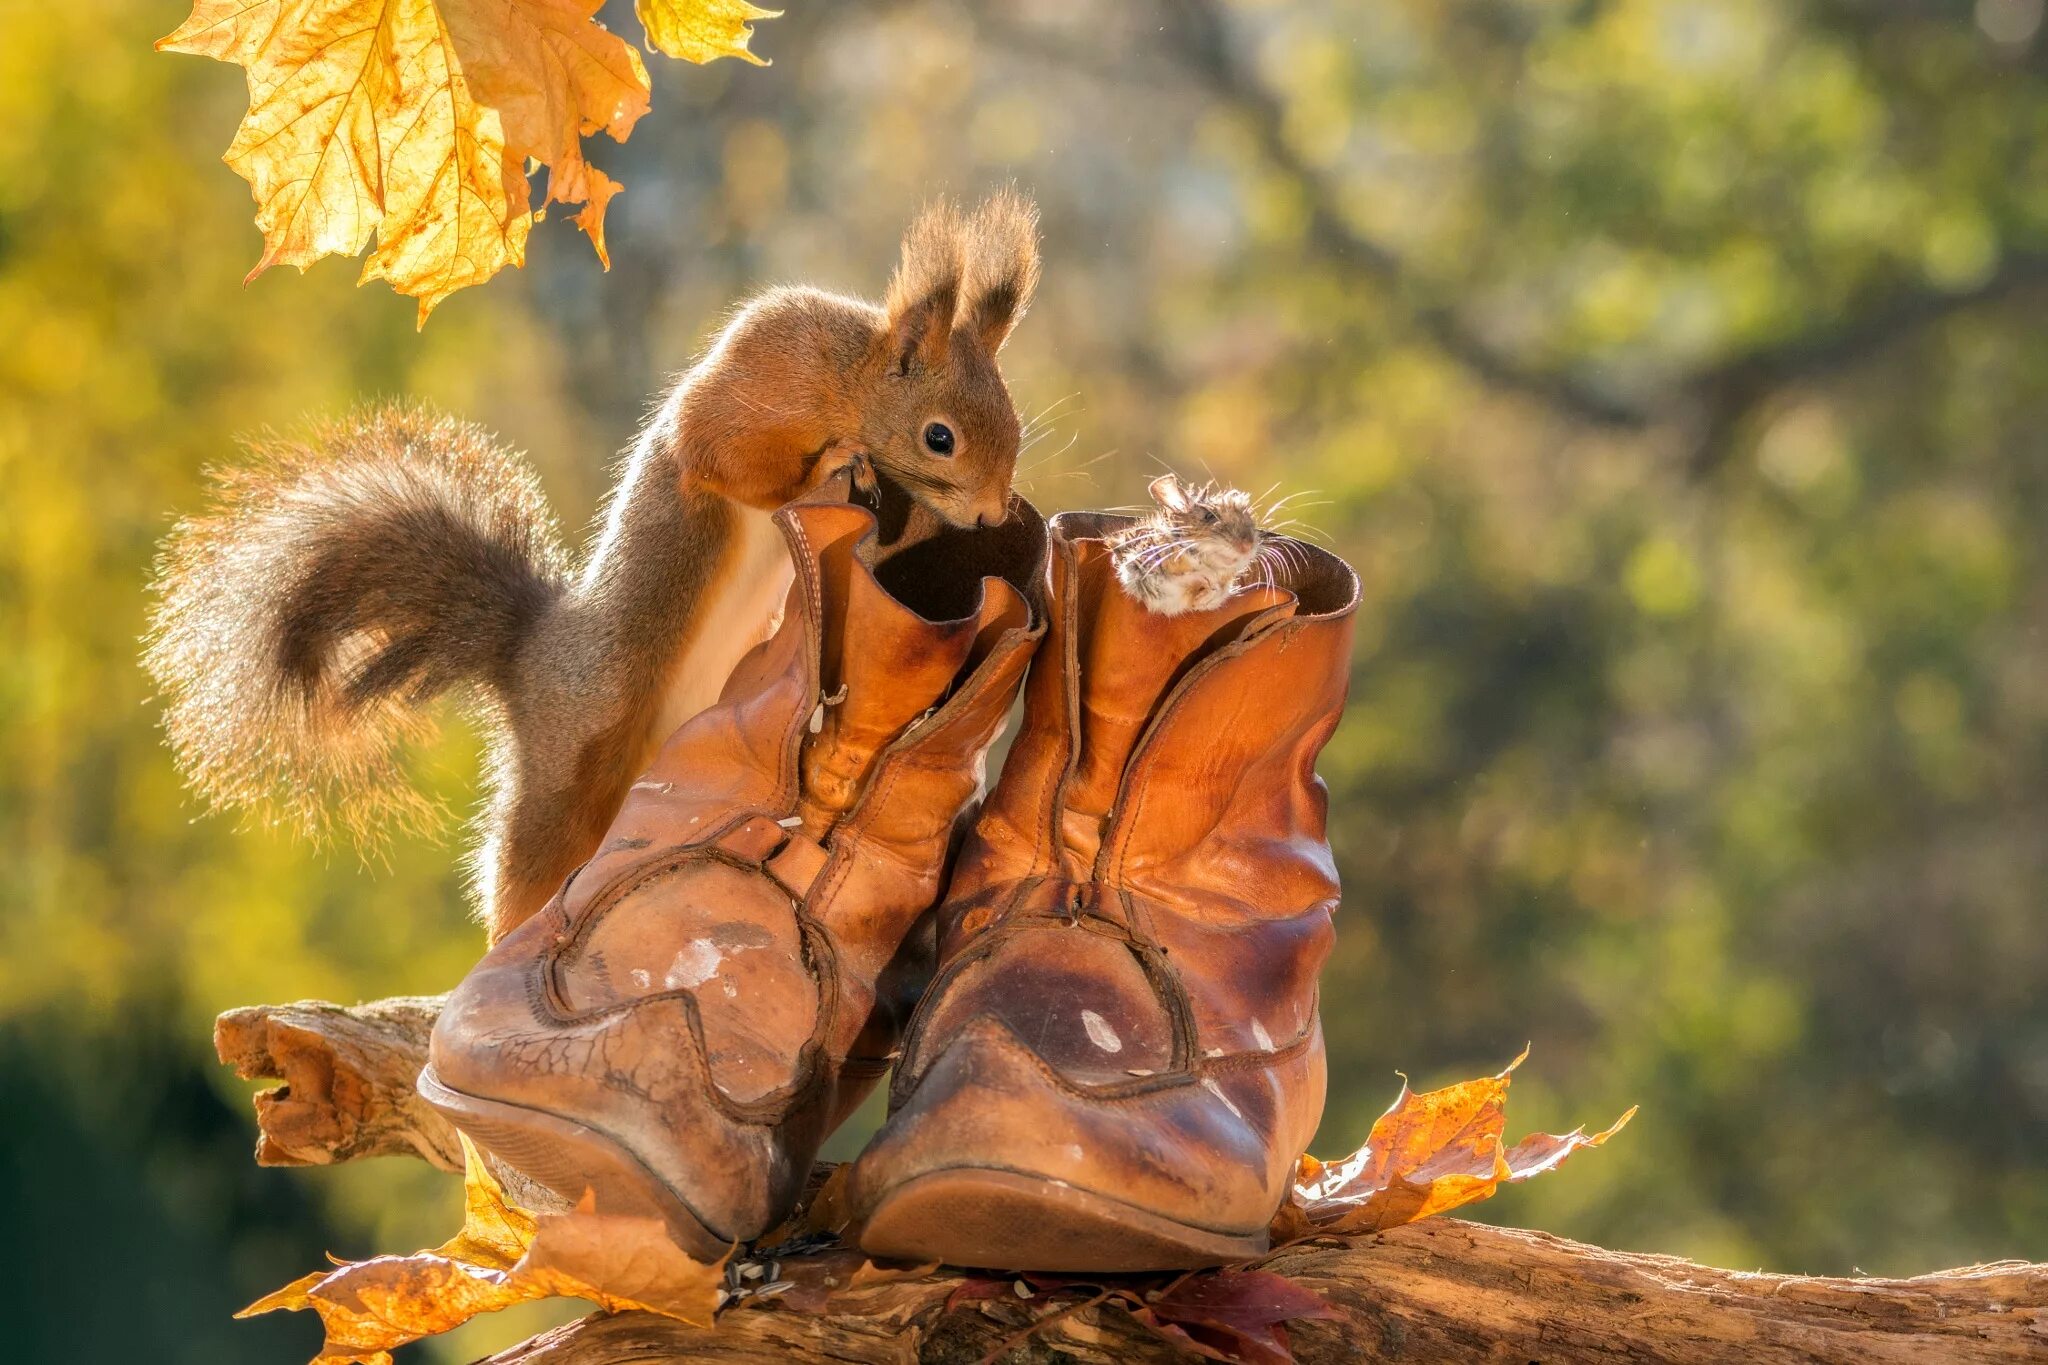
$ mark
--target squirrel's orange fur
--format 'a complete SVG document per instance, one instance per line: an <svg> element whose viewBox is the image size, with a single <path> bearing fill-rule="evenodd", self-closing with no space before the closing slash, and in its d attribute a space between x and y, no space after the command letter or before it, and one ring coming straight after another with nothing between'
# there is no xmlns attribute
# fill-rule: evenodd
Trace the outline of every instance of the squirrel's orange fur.
<svg viewBox="0 0 2048 1365"><path fill-rule="evenodd" d="M529 469L477 430L411 407L379 410L315 430L307 441L263 445L254 464L219 477L217 507L178 526L166 544L145 661L167 700L166 729L188 779L215 804L261 806L311 830L333 821L360 835L430 812L403 779L401 744L424 730L418 706L453 685L472 685L495 721L489 806L477 861L483 913L494 938L532 914L595 848L631 783L672 727L714 698L739 654L772 627L790 568L767 514L842 466L863 459L938 520L964 527L1005 517L1020 428L995 355L1029 302L1038 277L1035 210L1026 198L1003 191L966 215L941 200L911 224L883 307L811 288L771 289L742 308L668 395L633 447L588 560L573 572ZM946 428L950 453L934 453L933 424Z"/></svg>

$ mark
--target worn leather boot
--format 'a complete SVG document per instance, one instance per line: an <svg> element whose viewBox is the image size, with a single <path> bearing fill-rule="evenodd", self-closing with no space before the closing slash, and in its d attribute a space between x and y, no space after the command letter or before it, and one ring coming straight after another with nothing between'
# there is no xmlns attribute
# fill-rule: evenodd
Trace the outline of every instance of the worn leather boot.
<svg viewBox="0 0 2048 1365"><path fill-rule="evenodd" d="M1287 542L1274 584L1239 591L1219 608L1171 617L1151 614L1118 586L1103 537L1128 518L1069 513L1053 521L1053 621L1027 684L1024 725L960 859L940 917L940 968L905 1038L885 1127L854 1166L848 1191L869 1254L985 1266L1093 1272L1193 1267L1256 1256L1322 1110L1326 1080L1316 981L1331 944L1338 883L1325 835L1326 792L1313 766L1344 705L1358 579L1346 564L1315 547Z"/></svg>
<svg viewBox="0 0 2048 1365"><path fill-rule="evenodd" d="M840 476L776 515L796 568L780 629L738 665L719 702L678 729L631 793L599 850L543 911L498 943L453 993L433 1034L421 1094L495 1155L572 1201L591 1190L600 1210L660 1214L683 1247L706 1259L768 1230L790 1212L822 1140L882 1075L910 1003L891 1000L893 976L913 1000L923 972L907 969L906 936L940 895L944 868L981 786L984 761L1043 630L1045 524L1020 498L1000 527L945 532L878 563L875 519Z"/></svg>

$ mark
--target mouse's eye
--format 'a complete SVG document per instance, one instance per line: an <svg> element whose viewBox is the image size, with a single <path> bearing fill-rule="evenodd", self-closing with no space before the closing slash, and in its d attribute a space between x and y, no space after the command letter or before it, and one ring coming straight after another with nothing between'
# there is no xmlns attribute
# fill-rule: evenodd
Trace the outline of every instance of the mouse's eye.
<svg viewBox="0 0 2048 1365"><path fill-rule="evenodd" d="M1198 513L1200 519L1204 524L1213 525L1218 521L1217 513L1211 508L1201 507Z"/></svg>
<svg viewBox="0 0 2048 1365"><path fill-rule="evenodd" d="M935 421L927 424L922 431L922 443L932 454L949 458L955 452L956 440L953 430L944 423Z"/></svg>

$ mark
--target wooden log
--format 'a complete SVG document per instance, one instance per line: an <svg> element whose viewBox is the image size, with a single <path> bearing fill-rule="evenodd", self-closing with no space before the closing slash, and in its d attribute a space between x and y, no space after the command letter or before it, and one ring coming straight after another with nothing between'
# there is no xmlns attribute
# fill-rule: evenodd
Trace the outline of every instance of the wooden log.
<svg viewBox="0 0 2048 1365"><path fill-rule="evenodd" d="M2048 1265L2009 1262L1907 1279L1842 1279L1728 1272L1669 1257L1619 1253L1542 1234L1442 1217L1363 1237L1325 1239L1284 1248L1258 1265L1320 1294L1341 1316L1290 1327L1295 1357L1302 1362L1370 1361L1743 1362L1765 1365L1937 1362L2039 1362L2048 1358ZM820 1315L750 1308L725 1314L713 1330L696 1329L648 1314L592 1315L493 1356L488 1365L616 1365L650 1361L763 1362L798 1360L873 1362L976 1362L1041 1318L1046 1322L1000 1357L1019 1362L1070 1359L1094 1365L1187 1358L1122 1308L1107 1304L1062 1314L1089 1291L944 1307L960 1276L942 1273L834 1299Z"/></svg>
<svg viewBox="0 0 2048 1365"><path fill-rule="evenodd" d="M236 1009L217 1017L214 1034L217 1055L243 1079L278 1079L284 1083L254 1096L259 1133L255 1160L265 1166L323 1165L366 1157L399 1154L416 1155L445 1170L460 1171L463 1159L455 1130L419 1098L413 1085L425 1060L428 1037L446 996L395 997L349 1008L317 1001Z"/></svg>
<svg viewBox="0 0 2048 1365"><path fill-rule="evenodd" d="M2048 1265L2006 1261L1906 1279L1805 1277L1717 1270L1672 1257L1616 1252L1542 1234L1437 1217L1374 1235L1315 1238L1281 1247L1256 1265L1316 1292L1339 1316L1296 1322L1289 1328L1298 1360L1642 1362L1868 1363L2048 1361ZM1086 1288L945 1305L967 1277L943 1271L834 1291L808 1312L771 1298L726 1311L711 1330L644 1313L594 1314L491 1357L492 1365L613 1365L657 1361L973 1362L1000 1348L1009 1360L1111 1362L1186 1359L1116 1300L1089 1305ZM281 1077L286 1084L256 1096L264 1164L319 1164L405 1152L457 1170L460 1150L448 1126L411 1092L439 998L396 999L348 1008L314 1002L230 1011L215 1028L220 1056L245 1077Z"/></svg>

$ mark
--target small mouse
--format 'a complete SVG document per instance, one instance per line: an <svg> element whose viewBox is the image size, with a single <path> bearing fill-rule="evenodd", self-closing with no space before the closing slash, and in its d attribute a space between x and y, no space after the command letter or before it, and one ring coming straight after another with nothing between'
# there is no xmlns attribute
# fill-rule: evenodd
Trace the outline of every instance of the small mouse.
<svg viewBox="0 0 2048 1365"><path fill-rule="evenodd" d="M1153 480L1148 488L1157 509L1109 538L1117 578L1127 592L1154 613L1170 616L1216 608L1225 602L1259 560L1269 537L1260 527L1251 495L1213 482L1193 487L1169 472Z"/></svg>

